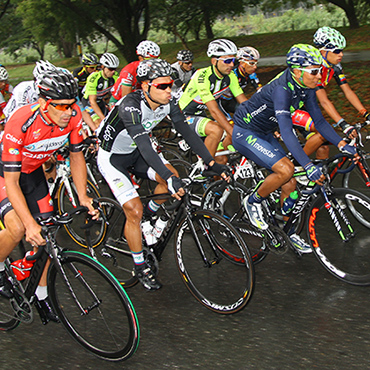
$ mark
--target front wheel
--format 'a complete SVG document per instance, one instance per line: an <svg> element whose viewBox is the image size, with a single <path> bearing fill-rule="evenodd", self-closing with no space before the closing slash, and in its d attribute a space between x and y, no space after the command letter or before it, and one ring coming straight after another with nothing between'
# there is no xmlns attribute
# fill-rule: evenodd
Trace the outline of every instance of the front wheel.
<svg viewBox="0 0 370 370"><path fill-rule="evenodd" d="M339 279L354 285L370 285L370 199L361 193L354 190L342 188L333 188L332 194L328 195L329 202L325 201L322 195L316 198L312 204L308 214L309 216L307 225L307 229L311 246L315 255L323 266L332 274Z"/></svg>
<svg viewBox="0 0 370 370"><path fill-rule="evenodd" d="M61 253L61 271L53 264L49 271L48 283L49 295L53 306L62 323L73 338L86 349L97 356L107 360L116 361L126 359L133 355L139 344L139 327L137 317L133 306L125 291L111 273L102 265L87 255L77 252L70 251Z"/></svg>
<svg viewBox="0 0 370 370"><path fill-rule="evenodd" d="M207 210L198 210L187 216L178 227L175 243L177 265L183 281L190 292L200 303L209 309L220 314L228 314L235 313L244 308L251 298L255 280L253 263L248 249L236 230L224 217Z"/></svg>

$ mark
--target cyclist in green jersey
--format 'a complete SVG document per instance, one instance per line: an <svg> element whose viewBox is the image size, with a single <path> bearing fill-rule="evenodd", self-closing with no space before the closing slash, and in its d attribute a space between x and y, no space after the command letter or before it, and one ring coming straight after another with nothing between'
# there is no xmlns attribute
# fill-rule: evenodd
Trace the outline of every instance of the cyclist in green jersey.
<svg viewBox="0 0 370 370"><path fill-rule="evenodd" d="M234 67L237 50L236 46L232 41L224 39L213 40L208 46L207 56L211 58L212 66L198 70L192 77L179 101L179 105L184 113L191 128L196 132L198 136L205 138L204 142L211 155L214 156L225 130L227 135L223 142L225 148L231 144L231 138L233 127L219 107L217 101L228 88L239 104L247 100L247 99L239 85L238 79L234 73L231 73ZM218 163L224 163L228 158L217 157ZM208 118L206 112L207 108L212 118Z"/></svg>

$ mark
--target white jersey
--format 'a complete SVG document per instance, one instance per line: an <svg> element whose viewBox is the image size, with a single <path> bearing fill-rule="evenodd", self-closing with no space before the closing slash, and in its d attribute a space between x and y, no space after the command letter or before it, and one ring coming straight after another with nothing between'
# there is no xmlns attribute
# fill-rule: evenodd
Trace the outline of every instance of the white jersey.
<svg viewBox="0 0 370 370"><path fill-rule="evenodd" d="M18 108L27 104L34 103L38 100L38 93L36 89L35 83L32 79L31 81L25 81L18 84L14 89L11 97L3 111L6 118L8 118Z"/></svg>
<svg viewBox="0 0 370 370"><path fill-rule="evenodd" d="M172 92L177 92L181 89L182 91L182 86L187 84L190 80L195 71L196 70L192 68L190 71L187 71L183 70L178 62L174 62L171 66L176 75L173 76L174 80L174 84L172 88Z"/></svg>

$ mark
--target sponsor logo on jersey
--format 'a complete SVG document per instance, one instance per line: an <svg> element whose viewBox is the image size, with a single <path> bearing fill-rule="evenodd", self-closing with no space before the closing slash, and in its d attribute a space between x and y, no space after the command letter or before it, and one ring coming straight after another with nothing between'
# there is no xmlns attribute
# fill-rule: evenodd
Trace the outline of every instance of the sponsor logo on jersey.
<svg viewBox="0 0 370 370"><path fill-rule="evenodd" d="M39 137L41 134L41 128L33 132L33 135L34 139L40 138Z"/></svg>
<svg viewBox="0 0 370 370"><path fill-rule="evenodd" d="M19 155L19 150L15 148L9 148L9 151L8 149L9 154L14 155Z"/></svg>
<svg viewBox="0 0 370 370"><path fill-rule="evenodd" d="M23 140L21 139L19 139L15 137L9 133L7 133L5 137L6 139L15 143L21 145L23 144Z"/></svg>

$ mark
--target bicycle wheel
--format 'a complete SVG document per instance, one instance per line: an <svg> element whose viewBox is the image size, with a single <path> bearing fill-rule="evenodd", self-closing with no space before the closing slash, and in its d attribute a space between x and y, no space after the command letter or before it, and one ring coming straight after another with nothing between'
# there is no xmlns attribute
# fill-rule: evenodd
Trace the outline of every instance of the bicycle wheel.
<svg viewBox="0 0 370 370"><path fill-rule="evenodd" d="M134 285L138 282L134 272L134 264L131 252L124 236L124 230L126 218L122 208L118 202L109 198L99 198L100 205L103 210L109 224L107 230L105 240L95 250L98 259L105 267L109 269L112 273L124 287L130 287Z"/></svg>
<svg viewBox="0 0 370 370"><path fill-rule="evenodd" d="M358 285L370 285L370 234L369 230L370 226L370 199L358 192L350 189L340 188L334 188L332 194L328 196L329 200L329 204L325 202L324 198L320 196L316 198L310 208L307 229L311 245L314 253L321 263L328 271L339 279L351 284Z"/></svg>
<svg viewBox="0 0 370 370"><path fill-rule="evenodd" d="M357 164L353 170L343 175L343 187L359 191L370 198L370 182L366 179L370 178L370 154L365 154L363 157L363 161L361 161Z"/></svg>
<svg viewBox="0 0 370 370"><path fill-rule="evenodd" d="M53 263L49 271L48 281L49 295L54 308L62 323L73 338L86 349L97 356L107 360L116 361L126 359L133 355L139 344L139 327L137 317L133 306L125 291L111 273L97 261L86 255L78 252L68 251L61 254L62 275Z"/></svg>
<svg viewBox="0 0 370 370"><path fill-rule="evenodd" d="M71 194L79 206L77 192L71 175L68 180L72 194L69 193L65 182L62 182L58 190L58 208L60 214L73 211L75 208L72 204ZM81 227L85 222L86 214L82 212L82 214L74 216L72 223L64 225L65 229L74 242L82 247L87 248L84 231ZM101 243L105 237L106 225L102 220L95 222L90 231L91 235L92 246L95 247ZM93 184L87 179L87 195L92 198L99 198L100 194Z"/></svg>
<svg viewBox="0 0 370 370"><path fill-rule="evenodd" d="M216 212L226 218L236 229L248 247L254 264L261 262L267 255L268 249L264 241L262 233L257 231L256 228L252 227L248 219L245 215L243 204L243 199L248 193L248 189L236 181L232 184L227 184L224 180L220 180L213 183L207 188L202 201L202 208ZM240 261L242 261L242 256L239 255Z"/></svg>
<svg viewBox="0 0 370 370"><path fill-rule="evenodd" d="M190 215L191 222L185 219L179 225L175 241L177 265L183 281L190 292L202 305L215 312L222 314L228 314L235 313L244 308L251 298L254 287L254 267L247 247L233 226L223 217L213 212L205 210L199 210ZM240 262L239 256L242 256L243 264L234 262Z"/></svg>

